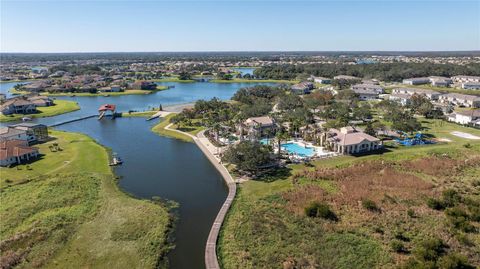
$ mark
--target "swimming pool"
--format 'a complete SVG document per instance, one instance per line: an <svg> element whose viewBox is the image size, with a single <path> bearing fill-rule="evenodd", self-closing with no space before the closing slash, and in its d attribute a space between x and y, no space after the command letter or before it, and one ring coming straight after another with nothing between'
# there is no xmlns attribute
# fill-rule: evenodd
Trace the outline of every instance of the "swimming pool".
<svg viewBox="0 0 480 269"><path fill-rule="evenodd" d="M290 153L296 154L296 155L309 157L313 156L315 152L313 148L305 147L303 147L296 143L291 142L289 143L281 144L282 149L287 151Z"/></svg>

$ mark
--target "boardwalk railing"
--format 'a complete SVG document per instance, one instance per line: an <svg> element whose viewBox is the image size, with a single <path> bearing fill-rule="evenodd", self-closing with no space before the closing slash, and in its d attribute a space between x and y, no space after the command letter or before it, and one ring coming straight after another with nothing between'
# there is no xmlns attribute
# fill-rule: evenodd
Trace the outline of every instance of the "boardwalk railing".
<svg viewBox="0 0 480 269"><path fill-rule="evenodd" d="M90 116L86 116L74 119L67 120L59 123L55 123L48 126L50 127L54 127L62 125L73 122L79 121L90 118L96 117L98 115L88 115Z"/></svg>

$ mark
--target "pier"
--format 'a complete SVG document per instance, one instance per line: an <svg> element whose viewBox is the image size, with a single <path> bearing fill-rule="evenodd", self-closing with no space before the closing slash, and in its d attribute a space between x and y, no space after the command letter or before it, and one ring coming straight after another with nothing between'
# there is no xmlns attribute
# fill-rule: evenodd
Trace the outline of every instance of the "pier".
<svg viewBox="0 0 480 269"><path fill-rule="evenodd" d="M86 116L74 119L64 121L59 123L55 123L51 125L48 126L50 127L55 127L69 123L70 123L83 120L95 117L98 115L88 115L90 116Z"/></svg>

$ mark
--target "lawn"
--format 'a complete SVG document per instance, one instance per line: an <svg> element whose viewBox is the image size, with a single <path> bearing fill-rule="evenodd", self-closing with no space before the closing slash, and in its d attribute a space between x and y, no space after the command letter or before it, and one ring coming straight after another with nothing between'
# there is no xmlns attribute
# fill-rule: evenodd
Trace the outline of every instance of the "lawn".
<svg viewBox="0 0 480 269"><path fill-rule="evenodd" d="M37 107L38 113L32 114L20 114L6 115L0 114L0 122L16 121L26 116L34 118L50 117L78 110L80 109L79 105L74 101L58 100L54 100L55 105L46 107Z"/></svg>
<svg viewBox="0 0 480 269"><path fill-rule="evenodd" d="M315 161L307 165L301 164L289 165L287 171L266 176L258 180L251 180L241 184L237 196L221 230L218 253L223 268L387 268L402 266L407 261L418 259L417 250L423 240L438 237L449 245L447 254L459 253L475 266L480 266L480 258L477 251L480 244L479 232L466 232L452 226L451 218L441 210L434 210L428 207L426 201L430 197L439 197L444 190L452 189L462 194L463 200L454 208L461 208L474 216L475 212L474 205L480 203L478 188L480 169L480 141L468 140L451 135L450 131L461 131L480 136L480 130L461 126L444 121L421 119L426 132L437 138L448 138L453 142L431 145L393 148L382 154L359 157L345 156ZM327 204L339 220L333 221L318 217L307 217L304 209L313 201ZM380 210L368 210L363 204L363 200L371 200ZM467 217L475 228L480 231L480 223L473 217ZM392 242L403 247L405 251L392 248Z"/></svg>
<svg viewBox="0 0 480 269"><path fill-rule="evenodd" d="M162 118L160 122L152 128L152 131L162 136L170 137L188 142L193 142L192 138L186 135L173 131L165 129L170 123L170 119L176 114L171 114L167 116L163 118ZM190 134L196 134L196 129L192 130L188 131L193 133ZM173 124L170 128L174 129ZM199 129L197 132L198 133Z"/></svg>
<svg viewBox="0 0 480 269"><path fill-rule="evenodd" d="M2 243L2 266L7 268L17 265L22 268L42 267L47 268L147 268L166 267L165 257L171 246L167 241L171 223L168 208L164 205L145 200L136 199L121 191L109 166L107 150L86 135L54 131L50 135L56 139L39 146L42 158L28 165L23 165L12 168L1 168L0 217L2 224L0 228L0 239ZM50 151L49 146L58 143L58 149Z"/></svg>

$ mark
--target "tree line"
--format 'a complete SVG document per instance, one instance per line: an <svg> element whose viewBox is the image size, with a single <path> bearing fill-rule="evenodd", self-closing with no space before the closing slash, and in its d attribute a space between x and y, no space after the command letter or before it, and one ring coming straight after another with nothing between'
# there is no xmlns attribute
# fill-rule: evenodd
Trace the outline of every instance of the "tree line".
<svg viewBox="0 0 480 269"><path fill-rule="evenodd" d="M266 66L259 68L254 71L255 76L265 79L273 79L290 80L300 78L311 75L332 78L338 75L346 75L355 76L361 78L373 78L389 82L400 81L406 78L432 76L443 76L450 77L456 75L473 75L480 76L480 64L470 64L466 65L448 64L418 63L402 63L384 63L357 65L345 64L302 64L296 65L290 64L274 65Z"/></svg>

